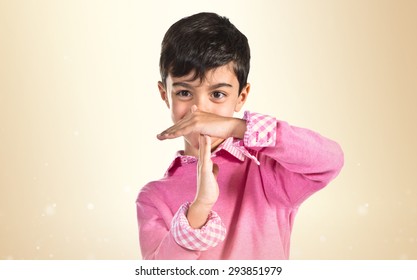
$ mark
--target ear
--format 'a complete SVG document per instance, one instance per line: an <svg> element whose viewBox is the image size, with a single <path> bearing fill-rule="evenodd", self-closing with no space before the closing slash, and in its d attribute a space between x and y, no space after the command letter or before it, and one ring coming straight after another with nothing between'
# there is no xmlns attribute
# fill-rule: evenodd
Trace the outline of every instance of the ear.
<svg viewBox="0 0 417 280"><path fill-rule="evenodd" d="M158 89L160 93L161 98L164 102L165 100L165 102L167 106L169 110L170 108L170 106L167 92L165 87L161 81L159 81L158 84Z"/></svg>
<svg viewBox="0 0 417 280"><path fill-rule="evenodd" d="M239 95L238 98L237 102L235 106L235 112L239 112L245 103L249 94L250 90L250 85L251 84L247 83L242 90Z"/></svg>

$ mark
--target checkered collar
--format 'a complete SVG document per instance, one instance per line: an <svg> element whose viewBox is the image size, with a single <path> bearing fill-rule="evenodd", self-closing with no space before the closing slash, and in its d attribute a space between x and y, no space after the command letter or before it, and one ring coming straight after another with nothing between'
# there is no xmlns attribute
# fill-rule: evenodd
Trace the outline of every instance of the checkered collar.
<svg viewBox="0 0 417 280"><path fill-rule="evenodd" d="M224 150L233 156L241 161L244 161L246 157L252 160L257 164L260 165L260 163L254 154L250 151L245 148L242 140L231 137L222 142L216 150L212 153L212 157L216 156L219 151ZM178 164L182 165L196 162L199 159L193 156L185 155L183 150L177 152L175 158L168 169L168 172L174 167Z"/></svg>

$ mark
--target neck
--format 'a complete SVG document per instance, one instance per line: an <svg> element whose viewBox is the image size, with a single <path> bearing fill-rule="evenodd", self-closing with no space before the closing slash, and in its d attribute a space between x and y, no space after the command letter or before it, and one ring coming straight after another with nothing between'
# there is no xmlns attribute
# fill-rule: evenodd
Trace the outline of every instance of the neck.
<svg viewBox="0 0 417 280"><path fill-rule="evenodd" d="M184 138L184 155L193 156L197 158L198 158L199 154L199 148L192 145ZM212 151L213 151L226 139L216 138L212 138L211 152Z"/></svg>

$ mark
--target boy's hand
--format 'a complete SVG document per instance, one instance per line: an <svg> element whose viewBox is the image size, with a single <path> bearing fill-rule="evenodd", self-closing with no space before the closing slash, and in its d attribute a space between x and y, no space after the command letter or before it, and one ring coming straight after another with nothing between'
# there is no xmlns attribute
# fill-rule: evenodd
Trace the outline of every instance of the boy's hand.
<svg viewBox="0 0 417 280"><path fill-rule="evenodd" d="M205 135L200 135L199 140L199 155L198 164L197 185L197 189L196 196L194 202L203 205L213 206L217 199L219 194L219 190L218 185L216 179L218 172L218 166L212 162L211 157L211 140L209 136Z"/></svg>
<svg viewBox="0 0 417 280"><path fill-rule="evenodd" d="M186 116L174 125L156 136L160 140L171 139L195 133L206 135L223 139L230 137L243 138L246 128L246 122L240 119L231 117L226 117L201 111L197 109L197 106L193 105L191 109L191 113Z"/></svg>
<svg viewBox="0 0 417 280"><path fill-rule="evenodd" d="M187 216L190 226L194 228L201 228L206 222L209 214L219 195L219 188L216 179L219 169L217 165L212 163L211 156L211 140L209 136L205 135L199 135L199 158L198 163L197 186L196 196L188 211Z"/></svg>

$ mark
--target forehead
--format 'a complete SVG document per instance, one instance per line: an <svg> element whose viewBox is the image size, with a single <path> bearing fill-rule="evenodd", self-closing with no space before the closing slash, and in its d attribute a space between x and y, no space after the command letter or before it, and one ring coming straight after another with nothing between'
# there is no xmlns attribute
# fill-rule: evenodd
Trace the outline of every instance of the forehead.
<svg viewBox="0 0 417 280"><path fill-rule="evenodd" d="M214 84L223 83L228 83L234 87L238 87L239 83L233 67L233 63L230 63L225 65L215 68L208 70L205 74L203 79L198 78L200 77L195 77L195 70L192 71L186 75L179 77L174 77L170 74L168 75L167 80L167 84L172 84L180 82L187 83L196 87L201 86L209 86Z"/></svg>

